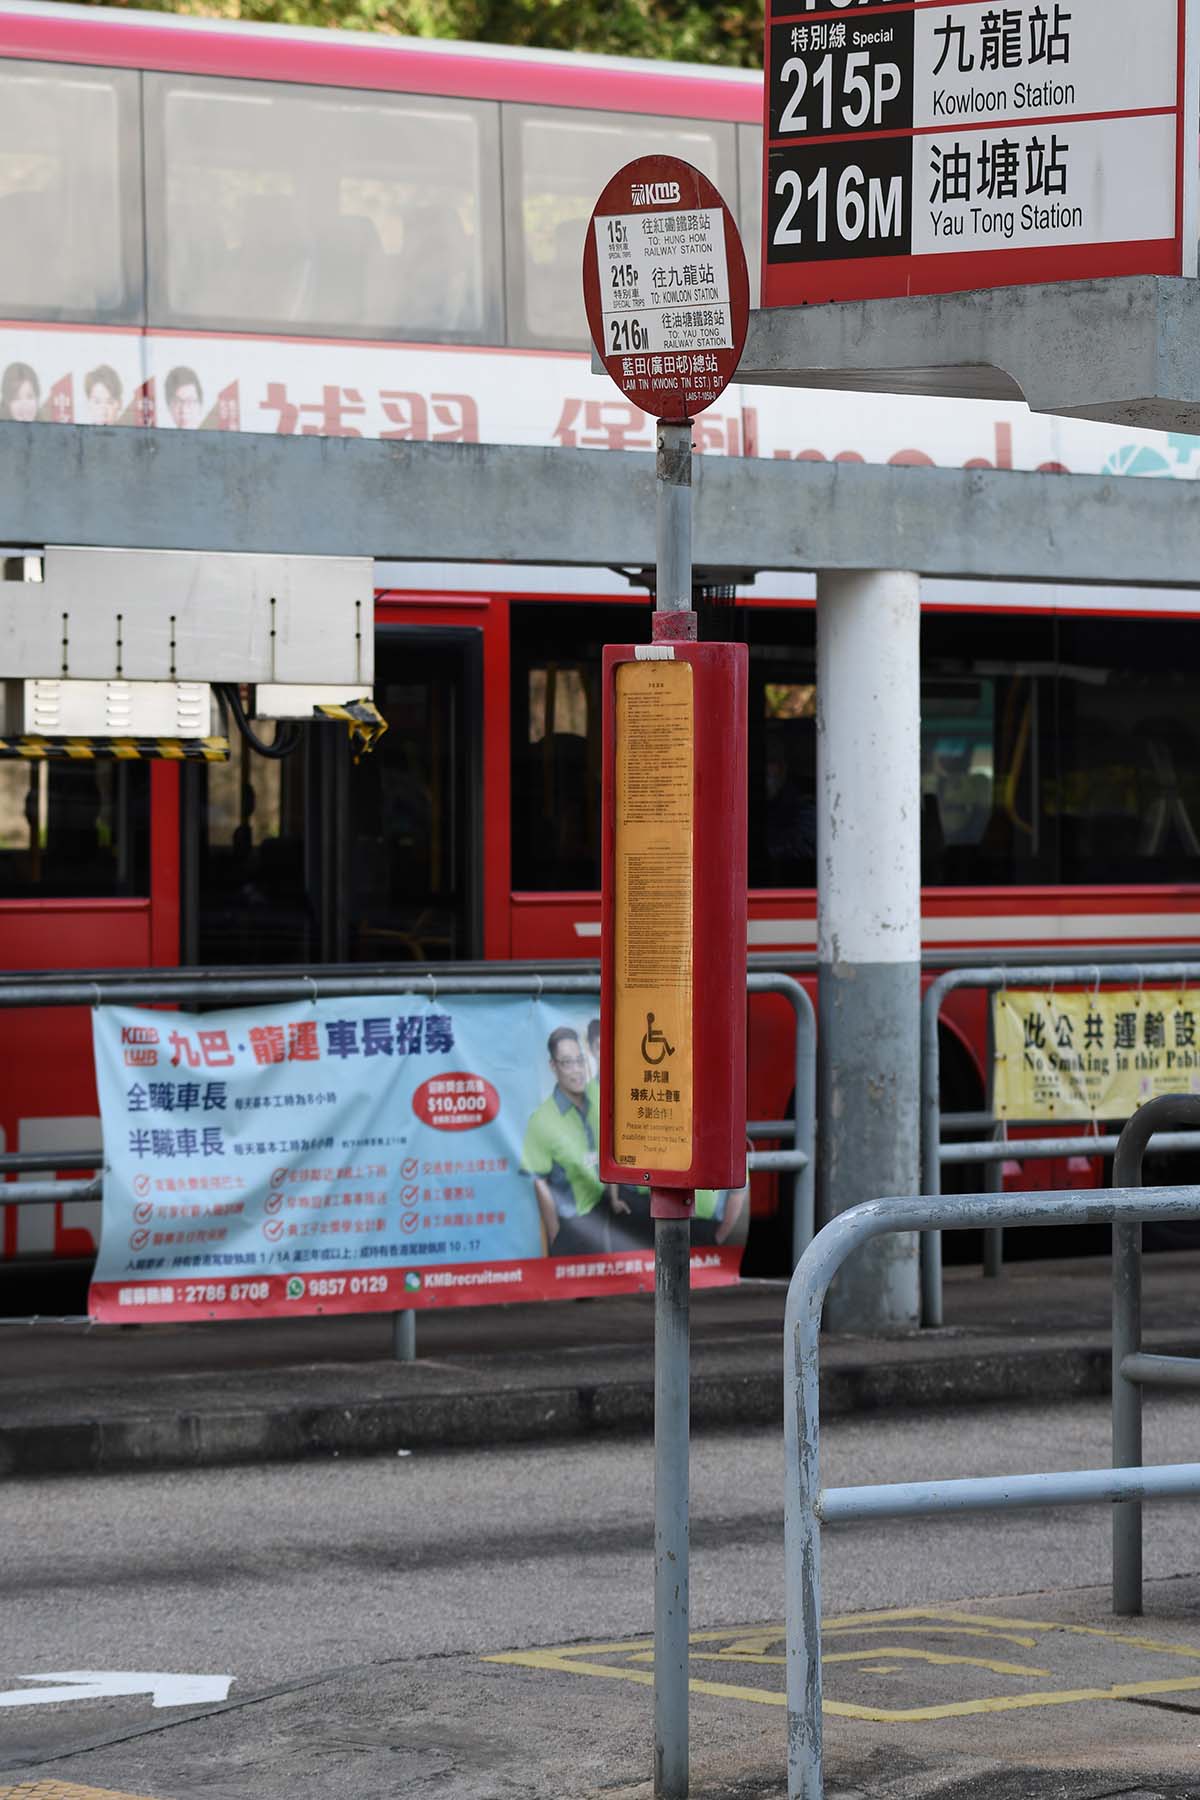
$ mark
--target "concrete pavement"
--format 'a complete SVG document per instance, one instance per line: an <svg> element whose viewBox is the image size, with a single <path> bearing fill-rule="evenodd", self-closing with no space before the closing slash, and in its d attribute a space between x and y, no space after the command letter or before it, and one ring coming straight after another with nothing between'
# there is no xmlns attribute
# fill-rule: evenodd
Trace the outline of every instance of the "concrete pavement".
<svg viewBox="0 0 1200 1800"><path fill-rule="evenodd" d="M650 1755L652 1452L643 1439L595 1434L584 1440L483 1451L0 1483L0 1790L49 1779L174 1800L593 1800L605 1793L646 1800ZM1119 1794L1181 1796L1200 1767L1200 1515L1193 1504L1148 1508L1146 1617L1115 1622L1107 1612L1108 1513L1103 1507L920 1521L878 1521L823 1534L829 1800L1094 1800ZM782 1444L777 1427L699 1435L692 1453L692 1726L695 1796L782 1795ZM987 1406L833 1419L824 1433L823 1466L831 1483L1101 1464L1108 1448L1107 1403L1097 1397L1063 1405ZM89 1696L36 1699L66 1671L161 1671L220 1684L221 1696L148 1695L144 1676ZM1200 1411L1191 1395L1160 1395L1147 1408L1147 1459L1197 1458Z"/></svg>
<svg viewBox="0 0 1200 1800"><path fill-rule="evenodd" d="M21 1785L50 1777L100 1790L53 1800L122 1800L129 1794L176 1800L386 1800L652 1800L649 1764L652 1637L600 1645L571 1644L556 1658L463 1656L354 1665L237 1694L219 1705L154 1717L109 1732L82 1722L51 1751L0 1754L0 1800L43 1800ZM1146 1620L1113 1624L1102 1589L974 1600L940 1608L841 1616L826 1622L825 1800L1198 1800L1196 1675L1200 1662L1194 1614L1200 1591L1192 1578L1185 1601L1177 1583L1151 1586ZM786 1793L786 1715L782 1693L783 1629L779 1622L692 1634L691 1800L782 1800Z"/></svg>
<svg viewBox="0 0 1200 1800"><path fill-rule="evenodd" d="M421 1313L417 1322L418 1362L406 1365L391 1360L391 1319L385 1315L174 1327L0 1326L0 1475L190 1467L562 1439L600 1432L645 1432L652 1426L653 1301L646 1297ZM886 1407L932 1407L1103 1393L1109 1380L1109 1264L1099 1257L1060 1262L1011 1264L999 1281L984 1281L975 1267L947 1270L945 1329L894 1336L828 1338L823 1349L823 1409L827 1417ZM698 1429L774 1424L781 1419L784 1283L754 1283L692 1296L693 1424ZM1200 1355L1199 1251L1147 1257L1144 1313L1147 1348Z"/></svg>

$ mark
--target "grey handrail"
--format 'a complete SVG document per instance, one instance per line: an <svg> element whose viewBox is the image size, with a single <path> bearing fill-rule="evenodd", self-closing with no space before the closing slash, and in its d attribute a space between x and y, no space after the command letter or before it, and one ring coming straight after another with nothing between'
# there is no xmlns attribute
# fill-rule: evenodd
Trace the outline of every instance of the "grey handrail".
<svg viewBox="0 0 1200 1800"><path fill-rule="evenodd" d="M1114 1468L1140 1467L1143 1459L1143 1383L1163 1377L1160 1369L1140 1357L1142 1333L1142 1226L1140 1221L1114 1224L1112 1252L1112 1456ZM1200 1095L1159 1096L1140 1107L1121 1132L1114 1159L1113 1186L1124 1189L1140 1189L1145 1152L1152 1138L1169 1126L1200 1126ZM1143 1609L1143 1517L1140 1499L1133 1497L1114 1505L1112 1523L1112 1585L1114 1613L1125 1616L1139 1616ZM1198 1385L1187 1369L1178 1366L1167 1375L1169 1385ZM1184 1359L1159 1358L1159 1363Z"/></svg>
<svg viewBox="0 0 1200 1800"><path fill-rule="evenodd" d="M1128 1227L1144 1220L1183 1220L1200 1215L1200 1187L1150 1189L1068 1190L1047 1193L893 1197L861 1204L838 1215L819 1232L799 1263L790 1283L785 1314L785 1480L784 1507L789 1800L821 1800L823 1779L822 1682L820 1647L820 1529L823 1510L846 1521L865 1516L895 1516L941 1509L940 1484L921 1483L922 1496L911 1495L912 1483L879 1488L867 1504L838 1489L823 1497L819 1477L819 1337L822 1309L830 1284L845 1260L864 1244L881 1234L933 1231L949 1222L969 1228L1111 1223ZM1200 1493L1200 1463L1140 1470L1129 1482L1114 1482L1112 1470L1074 1471L1056 1477L1052 1492L1056 1503L1086 1503L1134 1492L1163 1498ZM996 1477L989 1508L1031 1502L1003 1478ZM985 1496L974 1490L969 1499L977 1507Z"/></svg>

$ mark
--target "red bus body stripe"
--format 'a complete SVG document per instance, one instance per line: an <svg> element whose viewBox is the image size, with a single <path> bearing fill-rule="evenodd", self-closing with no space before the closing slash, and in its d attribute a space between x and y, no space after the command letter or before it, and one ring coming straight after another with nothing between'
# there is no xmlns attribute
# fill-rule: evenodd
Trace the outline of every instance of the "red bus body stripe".
<svg viewBox="0 0 1200 1800"><path fill-rule="evenodd" d="M757 125L761 122L761 84L705 75L690 76L626 68L604 69L586 62L522 60L467 53L422 52L365 35L361 45L331 34L327 42L252 30L243 33L116 21L0 14L0 56L177 73L603 110Z"/></svg>

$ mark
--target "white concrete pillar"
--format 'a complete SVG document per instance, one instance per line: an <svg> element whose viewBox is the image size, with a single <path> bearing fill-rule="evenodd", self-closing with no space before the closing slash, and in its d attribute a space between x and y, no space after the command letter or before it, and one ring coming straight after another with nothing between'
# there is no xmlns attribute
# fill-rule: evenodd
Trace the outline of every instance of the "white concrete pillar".
<svg viewBox="0 0 1200 1800"><path fill-rule="evenodd" d="M886 572L820 575L817 608L817 816L819 1006L818 1057L818 1205L822 1221L864 1200L919 1192L920 798L919 579L914 573ZM831 1330L874 1331L916 1326L920 1310L918 1238L911 1235L879 1237L844 1268L832 1288L825 1316Z"/></svg>

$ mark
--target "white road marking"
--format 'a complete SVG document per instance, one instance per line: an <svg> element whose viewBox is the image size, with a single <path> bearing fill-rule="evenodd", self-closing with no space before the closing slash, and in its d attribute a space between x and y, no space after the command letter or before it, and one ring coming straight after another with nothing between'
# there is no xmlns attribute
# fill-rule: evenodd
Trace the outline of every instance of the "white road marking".
<svg viewBox="0 0 1200 1800"><path fill-rule="evenodd" d="M226 1699L234 1677L156 1672L124 1672L75 1670L19 1675L17 1680L63 1684L44 1688L17 1689L0 1692L0 1707L24 1707L110 1697L150 1695L155 1709L218 1702Z"/></svg>

